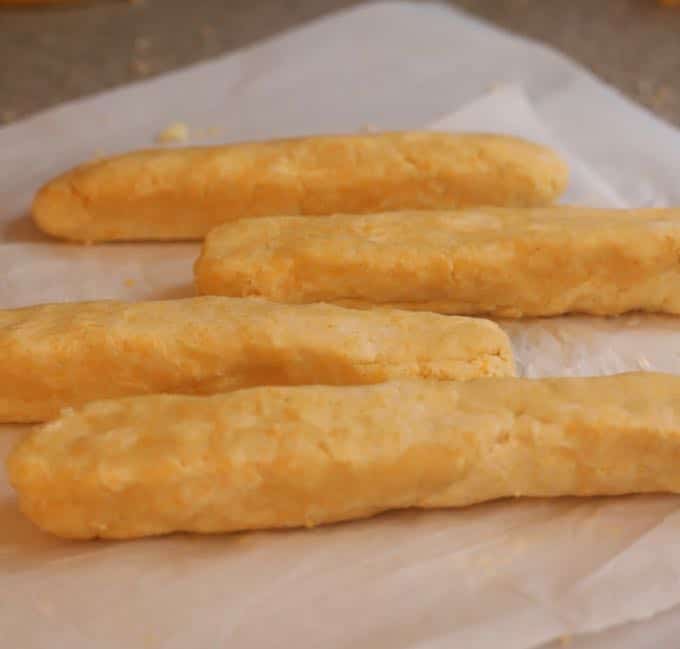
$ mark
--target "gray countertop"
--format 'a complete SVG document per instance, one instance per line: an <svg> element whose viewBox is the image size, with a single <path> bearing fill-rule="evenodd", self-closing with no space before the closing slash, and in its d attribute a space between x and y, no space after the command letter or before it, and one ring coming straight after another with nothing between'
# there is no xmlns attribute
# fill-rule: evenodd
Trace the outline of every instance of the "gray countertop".
<svg viewBox="0 0 680 649"><path fill-rule="evenodd" d="M136 0L113 0L45 8L11 7L0 9L0 122L7 122L59 103L134 80L152 76L239 48L334 10L361 3L354 0ZM453 0L449 2L508 29L550 44L593 70L599 76L673 123L680 125L680 9L661 8L652 0Z"/></svg>

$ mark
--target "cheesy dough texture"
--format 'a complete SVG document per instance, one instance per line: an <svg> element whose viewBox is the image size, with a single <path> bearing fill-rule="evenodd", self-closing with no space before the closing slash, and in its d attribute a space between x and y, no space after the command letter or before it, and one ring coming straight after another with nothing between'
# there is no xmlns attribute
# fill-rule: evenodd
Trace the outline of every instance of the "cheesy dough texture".
<svg viewBox="0 0 680 649"><path fill-rule="evenodd" d="M137 303L105 302L46 305L0 312L0 421L13 422L41 421L56 416L62 407L79 405L95 399L162 392L192 394L209 394L256 385L323 384L357 384L374 383L400 377L419 377L444 380L515 374L509 339L496 324L483 320L395 311L372 313L319 304L288 306L256 299L205 298Z"/></svg>
<svg viewBox="0 0 680 649"><path fill-rule="evenodd" d="M454 314L506 317L548 316L574 312L598 315L617 315L631 310L680 314L680 209L611 210L565 207L536 209L482 208L458 211L389 213L370 215L337 215L322 219L291 217L275 219L248 219L219 227L208 235L194 270L199 293L238 296L262 296L275 301L293 303L324 301L355 307L389 306Z"/></svg>
<svg viewBox="0 0 680 649"><path fill-rule="evenodd" d="M32 215L39 228L50 235L75 241L201 239L218 224L245 217L288 215L326 215L339 212L365 213L406 209L432 209L479 205L533 206L551 204L565 189L568 173L565 163L549 149L515 138L492 135L421 132L402 132L368 135L311 137L276 141L244 143L215 147L141 151L82 165L48 182L36 196Z"/></svg>
<svg viewBox="0 0 680 649"><path fill-rule="evenodd" d="M590 496L650 492L680 492L680 377L650 373L604 377L530 380L510 378L480 379L468 382L396 381L370 386L259 387L210 397L152 396L93 402L35 430L11 454L7 467L24 513L41 528L60 536L76 538L130 538L178 531L213 532L315 525L370 516L386 510L413 507L457 507L504 497Z"/></svg>

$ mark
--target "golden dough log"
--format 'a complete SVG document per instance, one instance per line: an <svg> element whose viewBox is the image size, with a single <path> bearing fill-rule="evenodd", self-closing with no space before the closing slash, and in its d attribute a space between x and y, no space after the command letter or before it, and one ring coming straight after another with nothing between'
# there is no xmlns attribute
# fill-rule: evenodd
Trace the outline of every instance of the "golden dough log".
<svg viewBox="0 0 680 649"><path fill-rule="evenodd" d="M295 217L272 219L249 219L224 225L209 233L194 271L198 293L237 296L261 296L275 301L293 303L322 301L363 308L381 306L471 315L490 315L500 317L547 316L573 312L610 316L634 310L680 314L680 209L604 210L584 208L556 207L539 209L481 208L457 211L390 213L371 215L337 215L322 219Z"/></svg>
<svg viewBox="0 0 680 649"><path fill-rule="evenodd" d="M192 394L208 394L257 385L374 383L397 377L421 377L443 380L514 374L514 365L509 340L498 326L489 321L396 311L380 313L361 312L329 305L287 306L264 301L211 297L140 303L101 302L74 304L52 304L0 312L0 421L22 422L43 420L56 416L62 407L80 405L90 400L162 392Z"/></svg>
<svg viewBox="0 0 680 649"><path fill-rule="evenodd" d="M528 206L550 204L565 188L568 173L565 164L550 150L517 138L489 135L424 132L403 132L372 135L314 137L216 147L140 151L80 166L51 181L40 190L33 204L33 218L40 229L53 236L79 241L200 239L216 225L244 217L287 215L324 215L340 212L362 213L400 209L447 208L480 204Z"/></svg>
<svg viewBox="0 0 680 649"><path fill-rule="evenodd" d="M631 374L607 377L558 379L481 379L469 382L395 381L373 386L260 387L210 397L152 396L94 402L77 411L65 411L59 419L36 429L11 454L7 466L23 512L42 529L67 538L131 538L179 531L212 532L315 525L370 516L386 510L411 507L456 507L504 497L594 496L646 492L680 492L680 377L660 374Z"/></svg>

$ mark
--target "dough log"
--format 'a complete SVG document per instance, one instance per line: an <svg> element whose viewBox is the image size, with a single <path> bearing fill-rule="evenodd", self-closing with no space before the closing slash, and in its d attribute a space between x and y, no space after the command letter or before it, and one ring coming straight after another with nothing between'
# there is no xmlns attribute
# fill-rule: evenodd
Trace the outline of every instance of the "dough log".
<svg viewBox="0 0 680 649"><path fill-rule="evenodd" d="M40 229L54 236L77 241L201 239L218 224L244 217L287 215L326 215L340 212L361 213L407 209L449 208L482 204L522 206L550 205L564 191L568 174L566 166L552 151L520 139L492 135L404 132L354 136L326 136L215 147L141 151L82 165L49 182L38 193L33 206L33 218Z"/></svg>
<svg viewBox="0 0 680 649"><path fill-rule="evenodd" d="M153 393L211 394L254 385L323 384L367 384L399 377L419 377L443 380L512 375L515 371L510 343L505 333L491 321L398 311L372 312L345 309L330 305L283 305L264 301L211 297L170 301L138 303L101 302L74 304L54 304L0 312L0 421L21 422L46 420L57 415L62 407L80 405L90 400Z"/></svg>
<svg viewBox="0 0 680 649"><path fill-rule="evenodd" d="M680 377L656 374L634 374L609 377L565 379L481 379L468 382L396 381L370 386L259 387L210 397L152 396L93 402L35 430L11 453L7 467L24 513L41 528L60 536L76 538L131 538L179 531L212 532L315 525L365 517L390 509L456 507L504 497L592 496L649 492L680 492Z"/></svg>
<svg viewBox="0 0 680 649"><path fill-rule="evenodd" d="M490 315L500 317L548 316L574 312L598 315L613 315L634 311L680 314L680 209L602 210L584 208L556 207L540 209L481 208L458 211L394 213L370 215L337 215L322 219L291 217L275 219L248 219L219 227L208 235L194 270L198 293L237 296L262 296L278 302L300 303L322 301L357 307L383 306L469 315Z"/></svg>

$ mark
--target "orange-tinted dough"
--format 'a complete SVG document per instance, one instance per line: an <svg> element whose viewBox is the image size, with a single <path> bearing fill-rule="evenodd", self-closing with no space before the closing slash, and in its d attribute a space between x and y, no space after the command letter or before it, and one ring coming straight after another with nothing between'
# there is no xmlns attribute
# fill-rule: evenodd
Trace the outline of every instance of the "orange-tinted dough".
<svg viewBox="0 0 680 649"><path fill-rule="evenodd" d="M208 532L313 525L370 516L385 510L412 507L456 507L508 496L581 496L680 491L680 376L654 374L632 374L607 377L566 379L482 379L466 382L394 381L378 385L346 387L315 386L254 388L210 397L150 396L91 403L35 430L9 457L8 470L24 513L44 530L70 538L130 538L179 531Z"/></svg>
<svg viewBox="0 0 680 649"><path fill-rule="evenodd" d="M608 210L556 207L541 209L481 208L458 211L395 213L368 215L339 215L321 219L300 218L250 219L223 225L209 234L195 267L196 285L199 293L238 296L261 296L274 301L293 303L322 301L363 308L381 306L469 315L490 315L500 317L546 316L575 312L609 316L633 310L680 314L680 209Z"/></svg>
<svg viewBox="0 0 680 649"><path fill-rule="evenodd" d="M278 215L326 215L338 212L362 213L406 209L447 208L482 204L528 206L549 204L563 192L567 179L567 167L552 151L520 139L491 135L408 132L347 136L324 136L214 147L142 151L85 164L51 181L39 191L33 206L34 221L45 233L75 241L200 239L219 224L241 218Z"/></svg>
<svg viewBox="0 0 680 649"><path fill-rule="evenodd" d="M255 385L374 383L397 377L422 377L443 380L514 374L514 366L509 340L502 330L490 321L397 311L369 313L326 305L291 306L256 300L207 297L181 300L134 303L106 302L46 305L0 312L0 421L22 422L43 420L56 416L61 408L83 404L89 400L161 392L192 394L209 394Z"/></svg>

